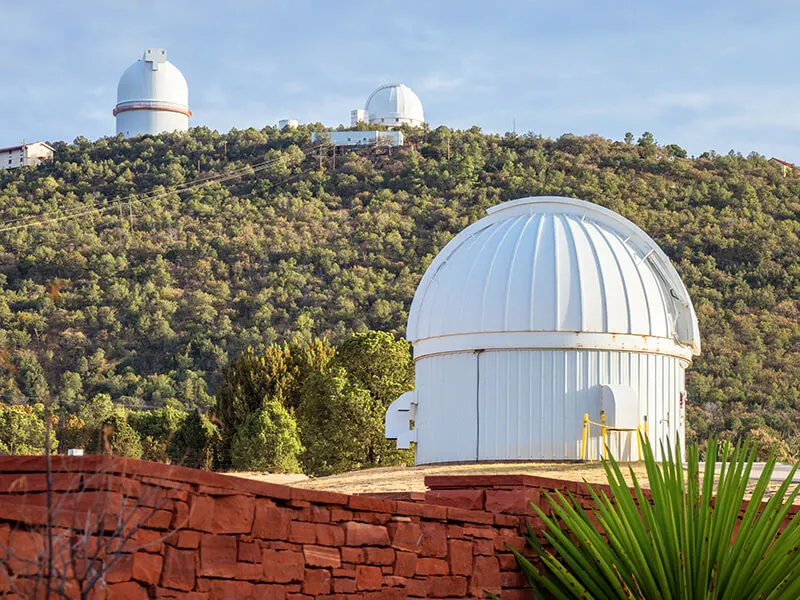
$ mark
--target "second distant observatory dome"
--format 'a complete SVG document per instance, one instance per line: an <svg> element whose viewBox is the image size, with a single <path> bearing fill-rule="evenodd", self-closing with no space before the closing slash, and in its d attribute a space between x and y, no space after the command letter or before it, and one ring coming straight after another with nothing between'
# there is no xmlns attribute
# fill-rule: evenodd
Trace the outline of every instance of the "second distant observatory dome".
<svg viewBox="0 0 800 600"><path fill-rule="evenodd" d="M113 112L116 118L116 131L128 137L146 134L155 134L174 131L187 131L189 118L191 114L188 104L188 85L180 70L167 60L166 50L159 48L148 48L141 59L132 64L124 73L119 81L117 93L117 104Z"/></svg>
<svg viewBox="0 0 800 600"><path fill-rule="evenodd" d="M403 125L419 126L424 123L424 113L422 104L418 96L408 87L402 84L386 84L374 90L366 101L365 109L369 123L383 125L389 127L395 127Z"/></svg>

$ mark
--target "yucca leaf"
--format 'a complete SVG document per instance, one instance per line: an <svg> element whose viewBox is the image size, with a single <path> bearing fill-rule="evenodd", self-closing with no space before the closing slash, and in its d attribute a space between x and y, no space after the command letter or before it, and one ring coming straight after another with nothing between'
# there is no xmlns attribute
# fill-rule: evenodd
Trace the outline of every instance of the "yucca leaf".
<svg viewBox="0 0 800 600"><path fill-rule="evenodd" d="M658 463L649 441L642 437L642 448L650 490L649 498L631 468L629 484L614 457L604 462L609 492L600 492L587 484L593 507L588 512L575 497L557 492L546 496L551 506L551 515L534 506L545 527L541 534L545 547L530 527L527 536L530 546L543 562L541 571L515 551L520 567L531 586L541 598L608 600L797 600L800 596L800 514L788 519L792 502L800 496L800 488L790 481L797 471L797 465L770 498L766 499L776 462L774 454L768 459L742 512L758 447L746 441L720 452L716 440L709 440L704 467L700 467L700 452L696 445L688 446L684 469L680 443L661 445L662 464Z"/></svg>

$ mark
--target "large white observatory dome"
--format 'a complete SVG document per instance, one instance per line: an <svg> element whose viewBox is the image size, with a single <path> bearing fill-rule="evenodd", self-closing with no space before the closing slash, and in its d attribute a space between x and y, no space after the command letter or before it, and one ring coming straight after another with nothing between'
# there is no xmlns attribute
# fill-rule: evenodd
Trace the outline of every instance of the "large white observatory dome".
<svg viewBox="0 0 800 600"><path fill-rule="evenodd" d="M368 97L365 107L369 123L383 125L389 127L395 127L405 124L413 126L423 125L424 120L424 113L422 103L416 94L408 87L402 84L387 84L378 88Z"/></svg>
<svg viewBox="0 0 800 600"><path fill-rule="evenodd" d="M462 231L438 254L422 278L411 307L406 337L413 343L418 389L398 399L387 414L387 436L398 439L399 446L417 440L417 463L463 460L546 459L579 459L584 412L597 422L603 410L612 426L635 429L646 422L651 439L683 439L684 371L700 350L698 323L687 291L667 256L649 236L624 217L594 204L567 197L521 198L490 208L487 216ZM407 431L405 417L415 422L414 430Z"/></svg>
<svg viewBox="0 0 800 600"><path fill-rule="evenodd" d="M116 131L128 137L146 134L188 130L188 122L191 115L188 104L188 85L182 73L166 59L166 50L158 48L150 48L145 51L143 58L132 64L124 73L119 82L117 92L117 104L113 112L116 118Z"/></svg>

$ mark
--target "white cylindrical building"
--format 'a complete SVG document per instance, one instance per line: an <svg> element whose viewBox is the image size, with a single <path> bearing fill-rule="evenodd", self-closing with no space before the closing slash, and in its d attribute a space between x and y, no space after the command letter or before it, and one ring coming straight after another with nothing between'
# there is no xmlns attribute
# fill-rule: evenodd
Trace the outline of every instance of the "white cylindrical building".
<svg viewBox="0 0 800 600"><path fill-rule="evenodd" d="M622 216L592 203L561 197L520 198L488 209L488 215L455 236L434 259L418 287L410 311L406 337L413 343L417 388L395 401L386 413L387 436L404 448L416 440L416 464L457 461L536 460L579 460L584 414L597 423L603 410L611 427L632 428L646 424L656 451L660 442L684 440L685 370L700 351L699 325L687 291L669 258L647 234ZM625 460L636 458L635 432L610 435L611 452ZM597 458L600 448L599 427L591 429L589 451Z"/></svg>
<svg viewBox="0 0 800 600"><path fill-rule="evenodd" d="M381 125L391 128L403 125L418 126L424 124L424 113L422 103L416 94L408 87L402 84L386 84L376 89L368 98L365 106L365 110L369 123Z"/></svg>
<svg viewBox="0 0 800 600"><path fill-rule="evenodd" d="M126 137L176 131L187 131L191 112L188 105L188 85L182 73L166 59L166 50L157 48L150 48L145 51L143 58L137 61L126 70L119 81L117 93L117 104L113 111L116 121L117 134L121 133Z"/></svg>

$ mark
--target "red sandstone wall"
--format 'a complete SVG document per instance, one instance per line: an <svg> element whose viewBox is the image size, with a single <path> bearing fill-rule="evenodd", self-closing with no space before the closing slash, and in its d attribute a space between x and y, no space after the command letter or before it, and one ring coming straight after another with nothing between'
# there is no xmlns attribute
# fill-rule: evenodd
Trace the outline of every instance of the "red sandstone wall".
<svg viewBox="0 0 800 600"><path fill-rule="evenodd" d="M421 495L410 494L411 502L299 489L149 462L97 457L55 457L54 466L55 508L52 512L53 526L59 537L56 546L67 545L89 521L99 528L85 539L119 550L115 565L108 571L97 598L191 598L195 600L230 598L373 600L384 599L485 597L485 591L502 592L503 600L528 597L507 544L523 549L518 512L527 512L521 503L527 496L518 478L498 478L496 488L480 490L482 501L463 502L452 493L438 505L422 502ZM43 457L0 457L0 546L10 548L10 554L0 555L6 568L0 572L0 585L31 596L44 551L47 504ZM71 574L78 569L59 553L55 562L60 574ZM69 582L71 593L78 594L74 581Z"/></svg>
<svg viewBox="0 0 800 600"><path fill-rule="evenodd" d="M54 457L51 489L55 490L50 517L55 538L55 571L70 597L80 597L76 577L92 559L114 561L93 598L268 599L393 600L411 598L452 598L485 597L485 591L501 592L503 600L531 598L507 545L523 550L525 520L538 532L542 526L530 506L531 502L546 510L547 502L542 490L570 491L588 505L588 494L584 484L520 475L428 477L429 492L364 496L305 490L149 462L99 457ZM41 597L41 577L48 509L43 457L0 457L0 589L18 592L8 597Z"/></svg>

